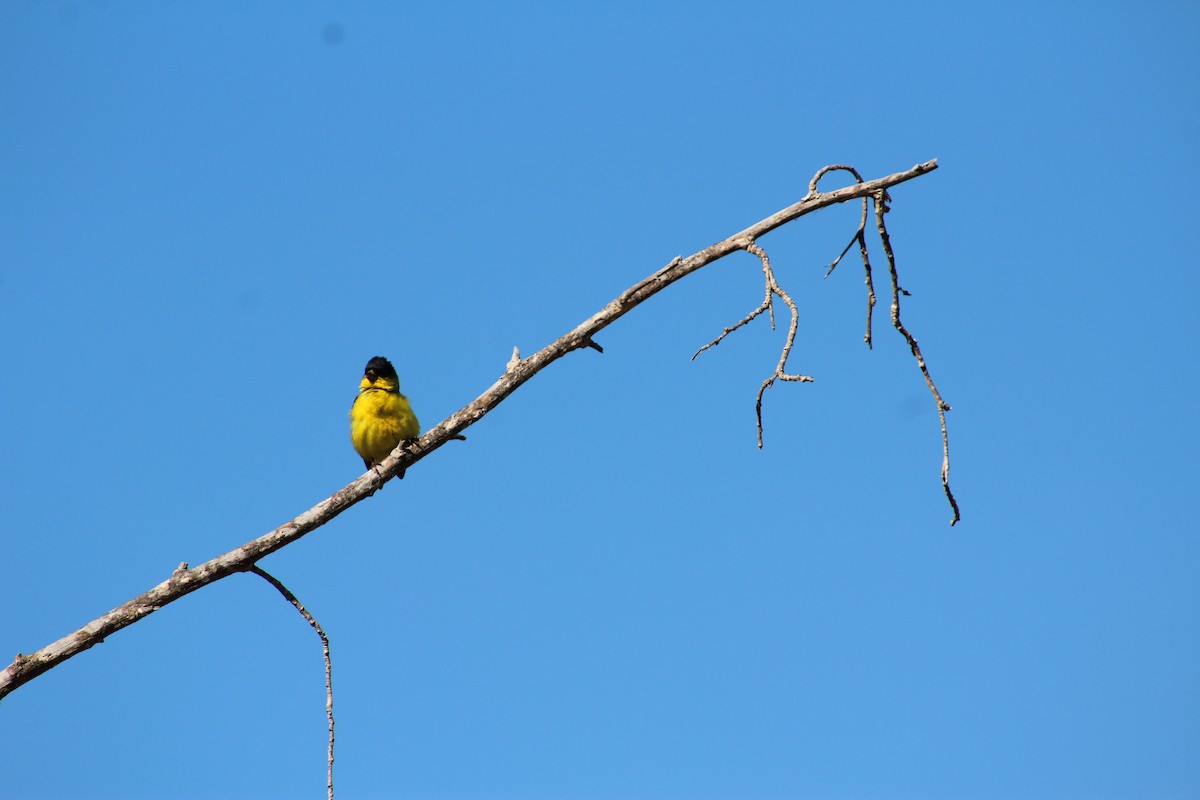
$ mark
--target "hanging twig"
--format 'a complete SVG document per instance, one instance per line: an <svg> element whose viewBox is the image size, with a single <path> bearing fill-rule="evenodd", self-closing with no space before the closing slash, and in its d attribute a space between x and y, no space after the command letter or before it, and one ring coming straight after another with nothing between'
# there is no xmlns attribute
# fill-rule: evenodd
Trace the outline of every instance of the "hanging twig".
<svg viewBox="0 0 1200 800"><path fill-rule="evenodd" d="M335 737L334 732L333 695L330 648L328 638L319 623L288 588L273 576L255 565L249 568L249 571L261 577L277 589L280 593L303 617L317 633L322 643L325 668L326 702L326 711L328 723L327 768L327 800L334 800L333 770Z"/></svg>
<svg viewBox="0 0 1200 800"><path fill-rule="evenodd" d="M788 331L777 366L772 374L766 378L760 386L756 399L757 443L760 450L763 444L762 407L763 394L778 380L790 382L812 382L813 378L802 374L791 374L786 372L787 362L790 356L798 329L798 309L796 304L787 292L780 287L775 278L767 253L755 243L751 242L744 245L744 249L759 258L762 266L766 291L766 298L760 306L731 328L725 328L724 333L692 355L692 361L703 351L717 344L728 334L746 324L765 310L772 309L772 298L777 295L786 305L791 313ZM772 312L771 319L772 330L776 326Z"/></svg>
<svg viewBox="0 0 1200 800"><path fill-rule="evenodd" d="M951 410L951 406L943 400L930 374L917 341L901 321L900 310L900 294L909 295L900 285L894 255L885 223L884 216L889 209L887 203L891 201L886 189L881 189L873 196L876 222L882 245L888 262L892 289L891 318L893 325L906 340L935 401L941 430L943 457L941 472L941 478L945 494L953 510L953 516L950 524L954 526L961 518L959 507L949 485L949 458L948 437L945 412Z"/></svg>
<svg viewBox="0 0 1200 800"><path fill-rule="evenodd" d="M792 345L796 343L796 332L799 328L800 314L795 301L775 281L775 271L770 268L770 260L763 248L752 242L745 246L746 252L754 254L762 261L763 280L767 282L767 297L774 295L786 303L788 311L792 312L792 321L787 326L787 336L784 340L784 348L779 355L779 362L775 366L775 370L758 388L758 396L755 400L754 411L758 424L758 449L762 450L762 393L774 386L776 380L791 380L800 383L813 383L809 375L791 374L786 372L788 356L792 356ZM775 320L771 319L773 328Z"/></svg>
<svg viewBox="0 0 1200 800"><path fill-rule="evenodd" d="M873 286L872 270L869 258L865 234L868 212L868 197L862 197L860 223L849 243L827 269L824 278L828 278L846 254L855 243L859 244L860 257L864 267L867 292L867 310L864 340L869 349L873 349L872 330L873 309L876 304L876 297ZM862 177L854 167L847 165L832 165L824 168L815 175L809 186L810 195L816 193L819 180L827 173L834 170L842 170L850 172L861 185Z"/></svg>

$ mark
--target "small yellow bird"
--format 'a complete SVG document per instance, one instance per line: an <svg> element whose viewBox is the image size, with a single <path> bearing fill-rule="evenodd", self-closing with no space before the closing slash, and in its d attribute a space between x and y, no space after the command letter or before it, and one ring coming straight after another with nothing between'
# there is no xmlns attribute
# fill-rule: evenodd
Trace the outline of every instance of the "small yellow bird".
<svg viewBox="0 0 1200 800"><path fill-rule="evenodd" d="M399 392L399 380L393 365L385 357L375 356L367 363L360 384L360 389L350 411L351 441L368 470L383 461L401 441L419 437L420 425L406 397Z"/></svg>

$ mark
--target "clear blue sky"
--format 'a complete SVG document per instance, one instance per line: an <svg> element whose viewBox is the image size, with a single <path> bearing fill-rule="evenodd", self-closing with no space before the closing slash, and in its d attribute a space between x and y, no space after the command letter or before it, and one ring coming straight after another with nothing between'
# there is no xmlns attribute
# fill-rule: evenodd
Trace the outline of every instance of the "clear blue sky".
<svg viewBox="0 0 1200 800"><path fill-rule="evenodd" d="M796 201L819 166L848 161L873 178L937 157L941 169L895 190L889 223L908 297L903 310L949 403L954 484L964 516L954 529L940 488L937 416L916 367L880 306L873 352L862 346L863 286L855 261L820 280L858 221L849 205L797 223L762 240L803 314L793 365L817 382L776 386L765 398L766 449L755 449L754 396L783 339L761 322L690 363L690 354L761 300L758 262L746 255L712 265L644 305L599 337L606 353L578 352L539 375L467 434L325 528L262 562L298 594L332 635L338 720L337 785L344 798L1189 798L1200 796L1200 545L1196 515L1197 275L1193 189L1200 180L1200 14L1192 4L652 4L148 3L80 1L0 4L0 502L0 662L41 647L164 579L179 562L201 563L277 526L360 475L345 416L368 357L391 356L425 428L466 404L499 377L514 345L528 354L577 324L638 279ZM238 575L182 600L20 689L0 704L0 798L286 798L323 796L325 730L320 642L263 581Z"/></svg>

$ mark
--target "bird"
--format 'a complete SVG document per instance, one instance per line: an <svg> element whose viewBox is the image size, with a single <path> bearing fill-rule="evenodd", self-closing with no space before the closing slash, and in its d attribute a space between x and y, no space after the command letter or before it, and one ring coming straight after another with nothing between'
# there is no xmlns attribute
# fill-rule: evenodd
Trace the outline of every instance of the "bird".
<svg viewBox="0 0 1200 800"><path fill-rule="evenodd" d="M375 356L367 362L357 395L350 410L351 441L367 469L372 469L385 459L400 442L419 437L420 426L407 397L399 392L399 380L396 370L387 358Z"/></svg>

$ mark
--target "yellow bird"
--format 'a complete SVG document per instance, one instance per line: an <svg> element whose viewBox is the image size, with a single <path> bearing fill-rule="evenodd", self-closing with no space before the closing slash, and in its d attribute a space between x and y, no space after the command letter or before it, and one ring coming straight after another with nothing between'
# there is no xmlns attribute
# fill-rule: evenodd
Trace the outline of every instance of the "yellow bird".
<svg viewBox="0 0 1200 800"><path fill-rule="evenodd" d="M350 411L351 441L368 470L383 461L401 441L418 438L420 432L419 423L406 397L399 392L399 380L393 365L385 357L375 356L367 363L360 384L360 389Z"/></svg>

